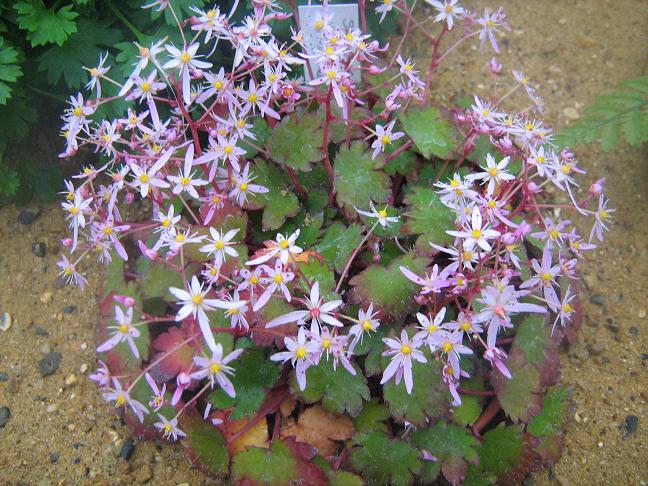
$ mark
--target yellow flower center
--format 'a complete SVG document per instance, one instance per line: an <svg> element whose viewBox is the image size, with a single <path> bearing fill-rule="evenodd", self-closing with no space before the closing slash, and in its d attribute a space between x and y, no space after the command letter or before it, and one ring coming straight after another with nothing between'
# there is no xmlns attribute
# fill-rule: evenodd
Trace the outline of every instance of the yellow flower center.
<svg viewBox="0 0 648 486"><path fill-rule="evenodd" d="M300 359L305 359L307 352L304 346L299 346L295 352L296 357Z"/></svg>
<svg viewBox="0 0 648 486"><path fill-rule="evenodd" d="M141 183L145 183L149 182L150 178L147 173L144 173L139 176L139 180Z"/></svg>
<svg viewBox="0 0 648 486"><path fill-rule="evenodd" d="M117 396L116 401L116 406L119 407L124 406L127 402L126 396L122 393L121 393Z"/></svg>
<svg viewBox="0 0 648 486"><path fill-rule="evenodd" d="M324 339L322 342L322 347L325 349L329 349L331 345L331 340L329 339Z"/></svg>
<svg viewBox="0 0 648 486"><path fill-rule="evenodd" d="M82 116L83 112L82 108L80 107L75 107L73 111L74 115L78 117Z"/></svg>
<svg viewBox="0 0 648 486"><path fill-rule="evenodd" d="M254 93L250 93L248 97L248 101L252 103L256 103L258 98L257 99L257 95Z"/></svg>
<svg viewBox="0 0 648 486"><path fill-rule="evenodd" d="M188 52L184 51L181 54L181 59L182 63L186 64L190 62L191 61L191 57Z"/></svg>
<svg viewBox="0 0 648 486"><path fill-rule="evenodd" d="M453 344L447 341L445 341L442 347L444 352L447 353L453 349Z"/></svg>
<svg viewBox="0 0 648 486"><path fill-rule="evenodd" d="M212 198L212 202L215 204L219 204L221 200L219 196L215 196Z"/></svg>
<svg viewBox="0 0 648 486"><path fill-rule="evenodd" d="M203 302L203 296L200 294L196 294L192 296L192 303L196 305L201 305Z"/></svg>
<svg viewBox="0 0 648 486"><path fill-rule="evenodd" d="M213 83L214 88L218 90L222 89L223 85L223 83L219 80L218 80Z"/></svg>
<svg viewBox="0 0 648 486"><path fill-rule="evenodd" d="M244 183L240 185L240 188L242 191L246 191L248 188L248 184L246 183Z"/></svg>
<svg viewBox="0 0 648 486"><path fill-rule="evenodd" d="M75 206L71 206L69 210L70 214L75 215L77 215L79 213L79 209Z"/></svg>
<svg viewBox="0 0 648 486"><path fill-rule="evenodd" d="M369 320L365 320L362 324L362 327L364 331L368 331L373 330L373 327L370 321Z"/></svg>
<svg viewBox="0 0 648 486"><path fill-rule="evenodd" d="M451 14L453 11L453 6L450 4L446 4L444 9L447 14Z"/></svg>
<svg viewBox="0 0 648 486"><path fill-rule="evenodd" d="M401 353L405 355L410 355L412 351L412 350L410 345L405 344L401 346Z"/></svg>
<svg viewBox="0 0 648 486"><path fill-rule="evenodd" d="M475 229L473 230L472 230L471 234L474 239L480 239L482 236L482 234L481 230Z"/></svg>
<svg viewBox="0 0 648 486"><path fill-rule="evenodd" d="M207 17L210 19L214 19L215 18L216 12L212 9L210 9L207 13Z"/></svg>
<svg viewBox="0 0 648 486"><path fill-rule="evenodd" d="M563 307L564 314L565 313L570 313L573 311L573 307L568 303L565 303Z"/></svg>
<svg viewBox="0 0 648 486"><path fill-rule="evenodd" d="M544 163L546 159L545 158L544 156L540 156L536 157L536 159L537 163L542 164Z"/></svg>
<svg viewBox="0 0 648 486"><path fill-rule="evenodd" d="M232 154L233 150L232 146L228 145L224 147L224 150L225 154L229 155Z"/></svg>
<svg viewBox="0 0 648 486"><path fill-rule="evenodd" d="M150 89L150 83L146 82L143 82L140 88L142 92L148 92Z"/></svg>
<svg viewBox="0 0 648 486"><path fill-rule="evenodd" d="M387 216L387 213L386 209L385 209L378 211L379 216L384 218L385 217Z"/></svg>
<svg viewBox="0 0 648 486"><path fill-rule="evenodd" d="M488 202L488 206L492 209L495 209L496 208L496 204L495 200L491 200Z"/></svg>
<svg viewBox="0 0 648 486"><path fill-rule="evenodd" d="M73 272L72 268L69 266L67 266L66 268L65 266L64 273L67 275L71 275Z"/></svg>
<svg viewBox="0 0 648 486"><path fill-rule="evenodd" d="M162 225L164 228L168 228L170 226L171 222L172 221L167 218L162 221Z"/></svg>
<svg viewBox="0 0 648 486"><path fill-rule="evenodd" d="M609 214L608 211L604 210L601 210L599 214L600 214L601 219L605 219L609 218Z"/></svg>
<svg viewBox="0 0 648 486"><path fill-rule="evenodd" d="M314 24L315 29L319 31L320 30L322 30L324 26L324 22L321 20L317 20Z"/></svg>
<svg viewBox="0 0 648 486"><path fill-rule="evenodd" d="M467 321L463 321L460 326L462 331L466 332L470 330L471 328L470 323Z"/></svg>
<svg viewBox="0 0 648 486"><path fill-rule="evenodd" d="M571 164L565 164L560 169L562 173L567 175L571 173L572 169L572 168Z"/></svg>
<svg viewBox="0 0 648 486"><path fill-rule="evenodd" d="M452 188L456 188L460 186L460 182L456 178L451 180L450 185Z"/></svg>
<svg viewBox="0 0 648 486"><path fill-rule="evenodd" d="M552 280L552 278L553 278L551 274L547 272L544 272L542 275L542 279L544 282L548 282Z"/></svg>
<svg viewBox="0 0 648 486"><path fill-rule="evenodd" d="M327 78L331 80L335 78L336 74L337 73L333 70L329 70L327 73Z"/></svg>
<svg viewBox="0 0 648 486"><path fill-rule="evenodd" d="M327 55L332 55L334 53L334 49L330 46L325 49L326 56Z"/></svg>
<svg viewBox="0 0 648 486"><path fill-rule="evenodd" d="M221 368L221 364L219 363L212 363L210 366L210 371L212 374L216 374L220 372Z"/></svg>
<svg viewBox="0 0 648 486"><path fill-rule="evenodd" d="M225 246L225 244L222 240L218 240L215 244L215 246L218 250L222 250Z"/></svg>
<svg viewBox="0 0 648 486"><path fill-rule="evenodd" d="M285 239L281 241L279 245L281 249L287 249L289 246L289 242Z"/></svg>
<svg viewBox="0 0 648 486"><path fill-rule="evenodd" d="M103 228L103 234L107 236L113 233L113 228L111 226L107 226Z"/></svg>
<svg viewBox="0 0 648 486"><path fill-rule="evenodd" d="M486 26L489 28L493 28L494 26L494 22L490 19L486 21Z"/></svg>
<svg viewBox="0 0 648 486"><path fill-rule="evenodd" d="M495 167L491 167L488 169L488 173L491 177L495 177L498 173L498 169Z"/></svg>
<svg viewBox="0 0 648 486"><path fill-rule="evenodd" d="M405 70L409 72L413 70L413 66L411 64L407 63L405 66Z"/></svg>
<svg viewBox="0 0 648 486"><path fill-rule="evenodd" d="M170 423L166 423L168 424L165 424L163 429L164 429L165 434L170 434L172 432L173 428L171 424Z"/></svg>
<svg viewBox="0 0 648 486"><path fill-rule="evenodd" d="M281 283L283 279L281 274L276 274L273 279L275 283L279 284L280 283Z"/></svg>
<svg viewBox="0 0 648 486"><path fill-rule="evenodd" d="M254 285L258 284L259 280L259 278L258 277L253 275L250 279L250 283L253 285Z"/></svg>
<svg viewBox="0 0 648 486"><path fill-rule="evenodd" d="M190 180L188 177L182 177L181 179L181 183L184 187L185 186L189 185L191 181Z"/></svg>
<svg viewBox="0 0 648 486"><path fill-rule="evenodd" d="M558 230L554 229L553 229L549 232L549 236L553 239L555 239L559 237L559 233Z"/></svg>
<svg viewBox="0 0 648 486"><path fill-rule="evenodd" d="M432 324L430 324L427 328L428 333L432 333L437 331L438 329L438 327L436 325Z"/></svg>
<svg viewBox="0 0 648 486"><path fill-rule="evenodd" d="M381 139L382 144L385 145L391 144L391 139L389 135L384 135Z"/></svg>

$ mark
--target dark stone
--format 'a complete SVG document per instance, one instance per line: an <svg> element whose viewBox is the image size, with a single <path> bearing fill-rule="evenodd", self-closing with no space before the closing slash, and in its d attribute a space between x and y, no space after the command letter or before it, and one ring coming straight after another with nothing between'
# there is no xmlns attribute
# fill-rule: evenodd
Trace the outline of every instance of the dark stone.
<svg viewBox="0 0 648 486"><path fill-rule="evenodd" d="M56 452L52 452L51 454L50 452L49 458L51 463L57 463L60 457L60 454Z"/></svg>
<svg viewBox="0 0 648 486"><path fill-rule="evenodd" d="M62 354L58 352L49 352L44 358L39 361L38 365L39 371L42 377L48 376L52 374L58 370L60 363L62 359Z"/></svg>
<svg viewBox="0 0 648 486"><path fill-rule="evenodd" d="M67 306L63 308L63 312L67 314L69 314L73 313L76 308L75 306Z"/></svg>
<svg viewBox="0 0 648 486"><path fill-rule="evenodd" d="M607 326L608 330L614 334L618 334L621 328L612 321L609 321Z"/></svg>
<svg viewBox="0 0 648 486"><path fill-rule="evenodd" d="M77 450L82 446L82 444L77 442L78 443L74 443L73 446L74 449Z"/></svg>
<svg viewBox="0 0 648 486"><path fill-rule="evenodd" d="M18 216L18 220L21 224L25 225L29 225L35 221L39 217L41 213L41 209L34 210L22 209Z"/></svg>
<svg viewBox="0 0 648 486"><path fill-rule="evenodd" d="M638 428L638 417L634 415L628 415L625 420L622 426L623 434L624 439L634 434Z"/></svg>
<svg viewBox="0 0 648 486"><path fill-rule="evenodd" d="M11 417L11 413L9 408L5 406L1 406L3 407L0 407L0 428L4 428L10 419Z"/></svg>
<svg viewBox="0 0 648 486"><path fill-rule="evenodd" d="M9 375L7 373L1 372L0 373L0 382L5 382L9 380Z"/></svg>
<svg viewBox="0 0 648 486"><path fill-rule="evenodd" d="M73 463L76 464L80 464L81 460L80 461L80 457L76 457L73 459Z"/></svg>
<svg viewBox="0 0 648 486"><path fill-rule="evenodd" d="M641 357L642 360L648 360L648 353L641 353L640 357Z"/></svg>
<svg viewBox="0 0 648 486"><path fill-rule="evenodd" d="M639 333L639 331L637 327L635 326L631 326L629 329L629 334L634 337L637 337Z"/></svg>
<svg viewBox="0 0 648 486"><path fill-rule="evenodd" d="M42 258L45 257L47 249L46 244L43 242L32 243L32 253L38 257Z"/></svg>
<svg viewBox="0 0 648 486"><path fill-rule="evenodd" d="M590 297L590 302L596 305L602 306L603 304L604 306L604 297L599 294L595 294Z"/></svg>
<svg viewBox="0 0 648 486"><path fill-rule="evenodd" d="M40 326L37 325L33 328L35 329L35 333L40 336L45 336L45 337L49 336L49 332Z"/></svg>
<svg viewBox="0 0 648 486"><path fill-rule="evenodd" d="M130 438L126 438L128 439L125 439L122 445L120 452L120 457L126 460L129 460L132 455L134 451L135 447L134 441Z"/></svg>

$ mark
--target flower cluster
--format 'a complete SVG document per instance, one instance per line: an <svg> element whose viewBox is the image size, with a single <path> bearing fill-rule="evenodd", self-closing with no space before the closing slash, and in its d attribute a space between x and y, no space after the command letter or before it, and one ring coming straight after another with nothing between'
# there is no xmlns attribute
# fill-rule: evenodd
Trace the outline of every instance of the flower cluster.
<svg viewBox="0 0 648 486"><path fill-rule="evenodd" d="M261 348L269 366L284 366L283 385L294 375L296 395L309 388L309 368L322 366L359 379L364 387L368 378L411 395L417 386L414 369L439 364L440 377L454 406L461 404L461 382L474 372L473 362L510 380L507 352L520 318L541 314L553 328L567 326L575 314L573 285L578 261L600 241L612 218L600 179L580 195L577 176L584 174L572 152L555 146L552 130L541 120L542 102L526 76L514 70L510 92L491 100L476 98L470 108L450 110L451 120L440 120L437 109L424 112L463 137L453 153L433 155L446 160L434 178L413 173L389 178L382 168L405 152L426 170L435 164L420 146L420 128L401 122L410 109L426 110L431 78L443 59L464 41L477 37L498 52L497 33L509 27L502 9L479 16L451 0L427 2L442 31L433 37L412 13L406 1L384 1L375 9L382 18L396 10L432 41L433 54L425 76L399 52L392 55L363 28L338 27L326 3L309 28L317 33L318 46L308 46L297 22L288 40L274 35L270 24L295 17L272 1L253 1L251 13L235 23L234 12L194 9L192 18L181 22L170 2L156 1L146 7L171 12L178 22L178 36L138 46L129 76L122 82L111 78L105 55L91 72L89 101L77 93L63 116L64 158L81 152L97 160L67 182L62 205L70 231L58 266L65 281L83 287L87 282L79 268L83 259L92 257L118 271L119 281L108 287L114 322L102 328L97 351L110 357L92 377L117 407L131 410L140 422L148 422L166 438L179 439L187 433L179 428L187 407L204 407L204 420L220 426L228 414L211 408L218 392L237 399L236 374L250 347ZM277 149L271 132L286 128L285 119L318 115L325 119L310 126L322 141L295 129L295 139L308 146ZM383 261L405 261L402 254L425 264L394 266L402 288L363 278ZM595 220L589 237L584 239L564 213L570 210ZM506 109L504 101L521 87L531 106L520 113ZM342 170L335 154L361 145L362 160ZM99 119L104 106L118 98L129 106L119 119ZM443 53L439 49L445 35L463 22L462 36ZM431 220L446 225L434 238L415 224L420 213L426 226ZM291 165L292 151L319 155ZM310 179L302 175L312 170L311 162L323 169ZM116 96L106 96L105 84L118 86ZM156 280L156 291L143 290L148 280ZM415 202L414 193L427 193L425 202Z"/></svg>

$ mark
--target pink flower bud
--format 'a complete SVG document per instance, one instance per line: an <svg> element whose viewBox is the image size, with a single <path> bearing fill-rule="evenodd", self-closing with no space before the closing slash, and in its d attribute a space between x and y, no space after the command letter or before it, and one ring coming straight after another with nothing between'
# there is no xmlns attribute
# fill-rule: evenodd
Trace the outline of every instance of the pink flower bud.
<svg viewBox="0 0 648 486"><path fill-rule="evenodd" d="M493 56L490 61L490 69L493 74L500 74L503 68L502 64L498 63L498 62L495 56Z"/></svg>
<svg viewBox="0 0 648 486"><path fill-rule="evenodd" d="M138 240L138 245L140 250L145 257L153 261L157 259L159 255L156 251L151 250L140 240Z"/></svg>
<svg viewBox="0 0 648 486"><path fill-rule="evenodd" d="M115 301L116 301L127 307L134 307L135 303L135 299L129 296L121 295L114 295L113 297Z"/></svg>
<svg viewBox="0 0 648 486"><path fill-rule="evenodd" d="M540 190L538 185L534 182L529 182L527 185L527 187L528 191L532 193L536 193Z"/></svg>
<svg viewBox="0 0 648 486"><path fill-rule="evenodd" d="M516 240L517 239L514 233L508 232L503 235L502 236L502 241L505 245L509 245L513 244Z"/></svg>
<svg viewBox="0 0 648 486"><path fill-rule="evenodd" d="M476 129L477 129L477 132L481 134L486 134L490 133L491 129L490 128L487 124L483 124L478 125Z"/></svg>
<svg viewBox="0 0 648 486"><path fill-rule="evenodd" d="M60 240L61 247L62 246L66 248L70 248L72 246L73 242L72 238L67 237Z"/></svg>
<svg viewBox="0 0 648 486"><path fill-rule="evenodd" d="M378 74L382 73L386 71L387 67L381 68L380 68L377 66L372 64L369 68L369 73L372 74Z"/></svg>
<svg viewBox="0 0 648 486"><path fill-rule="evenodd" d="M571 162L574 158L575 157L573 153L569 148L566 147L562 149L560 153L560 157L563 162Z"/></svg>
<svg viewBox="0 0 648 486"><path fill-rule="evenodd" d="M590 187L588 192L593 196L597 196L602 195L605 182L605 178L601 178L594 182Z"/></svg>
<svg viewBox="0 0 648 486"><path fill-rule="evenodd" d="M124 201L127 204L132 204L132 201L133 203L135 197L133 193L129 191L125 192Z"/></svg>

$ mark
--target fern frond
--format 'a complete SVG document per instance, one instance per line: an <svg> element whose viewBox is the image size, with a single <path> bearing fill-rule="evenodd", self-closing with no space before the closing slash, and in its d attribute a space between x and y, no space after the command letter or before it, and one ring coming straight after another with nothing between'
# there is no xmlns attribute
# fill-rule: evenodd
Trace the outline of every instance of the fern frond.
<svg viewBox="0 0 648 486"><path fill-rule="evenodd" d="M580 120L561 131L557 137L558 144L562 146L569 146L596 141L600 141L604 150L610 150L618 144L622 134L630 145L638 146L648 140L648 76L644 76L626 80L620 83L618 91L602 95L596 100L594 104L585 110L586 115Z"/></svg>

